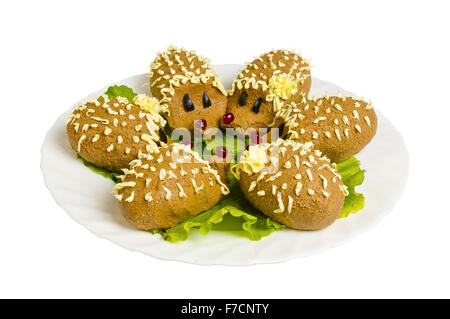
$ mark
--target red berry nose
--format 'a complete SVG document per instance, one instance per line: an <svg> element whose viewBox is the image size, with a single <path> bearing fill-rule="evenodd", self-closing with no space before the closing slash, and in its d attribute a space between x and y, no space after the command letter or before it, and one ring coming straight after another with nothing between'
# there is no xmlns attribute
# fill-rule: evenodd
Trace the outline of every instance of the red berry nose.
<svg viewBox="0 0 450 319"><path fill-rule="evenodd" d="M203 119L202 119L200 120L199 120L195 122L195 126L197 129L204 130L207 128L207 121Z"/></svg>
<svg viewBox="0 0 450 319"><path fill-rule="evenodd" d="M218 157L225 158L227 157L227 149L225 147L221 146L217 146L215 152L215 153Z"/></svg>
<svg viewBox="0 0 450 319"><path fill-rule="evenodd" d="M234 119L234 115L231 113L226 113L225 115L224 113L223 120L224 124L228 125L232 123Z"/></svg>

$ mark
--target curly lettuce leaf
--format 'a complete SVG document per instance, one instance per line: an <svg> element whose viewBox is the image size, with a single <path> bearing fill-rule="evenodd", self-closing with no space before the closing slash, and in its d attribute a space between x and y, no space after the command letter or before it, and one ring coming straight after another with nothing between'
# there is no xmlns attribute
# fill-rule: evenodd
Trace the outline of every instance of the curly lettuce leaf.
<svg viewBox="0 0 450 319"><path fill-rule="evenodd" d="M87 161L78 154L77 153L77 157L81 162L82 160L83 164L94 172L99 174L106 178L107 178L111 179L114 183L118 183L121 181L118 176L121 175L99 167L94 164Z"/></svg>
<svg viewBox="0 0 450 319"><path fill-rule="evenodd" d="M138 94L133 91L133 89L124 85L114 85L109 87L105 93L109 98L125 97L126 98L131 102L136 95Z"/></svg>
<svg viewBox="0 0 450 319"><path fill-rule="evenodd" d="M349 195L345 199L344 205L342 210L338 218L346 218L351 214L355 214L360 210L364 208L365 199L363 194L355 192L355 187L361 185L364 180L364 172L366 171L360 169L360 161L353 156L349 158L341 161L337 163L337 169L342 178L343 183L348 187Z"/></svg>
<svg viewBox="0 0 450 319"><path fill-rule="evenodd" d="M349 194L345 199L344 205L342 210L338 218L345 218L349 216L350 214L354 214L364 208L365 199L363 194L352 191Z"/></svg>
<svg viewBox="0 0 450 319"><path fill-rule="evenodd" d="M285 229L285 226L265 216L255 209L246 199L235 183L235 186L230 195L208 210L190 219L180 223L173 227L165 230L153 230L152 233L158 233L166 240L170 242L176 242L188 239L190 232L195 229L202 235L207 235L211 230L218 231L222 231L249 238L250 240L257 241L266 236L270 235L273 231Z"/></svg>

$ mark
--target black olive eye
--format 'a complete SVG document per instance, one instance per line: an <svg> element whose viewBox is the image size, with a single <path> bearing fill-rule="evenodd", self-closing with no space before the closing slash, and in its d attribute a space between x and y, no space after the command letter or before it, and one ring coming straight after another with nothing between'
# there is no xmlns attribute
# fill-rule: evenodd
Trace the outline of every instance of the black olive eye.
<svg viewBox="0 0 450 319"><path fill-rule="evenodd" d="M160 141L164 143L167 143L167 136L163 129L161 128L159 128L159 131Z"/></svg>
<svg viewBox="0 0 450 319"><path fill-rule="evenodd" d="M245 106L247 103L247 99L248 95L246 91L243 91L240 96L239 99L239 105L241 106Z"/></svg>
<svg viewBox="0 0 450 319"><path fill-rule="evenodd" d="M203 94L203 106L206 108L211 106L211 102L209 97L206 92L206 90Z"/></svg>
<svg viewBox="0 0 450 319"><path fill-rule="evenodd" d="M191 99L188 94L185 94L183 97L183 103L184 107L187 112L195 110L194 109L194 105Z"/></svg>
<svg viewBox="0 0 450 319"><path fill-rule="evenodd" d="M257 114L259 113L260 107L263 100L262 98L258 98L255 102L252 108L252 111Z"/></svg>
<svg viewBox="0 0 450 319"><path fill-rule="evenodd" d="M283 132L285 127L285 123L284 122L280 124L278 128L279 130L279 134L280 136Z"/></svg>

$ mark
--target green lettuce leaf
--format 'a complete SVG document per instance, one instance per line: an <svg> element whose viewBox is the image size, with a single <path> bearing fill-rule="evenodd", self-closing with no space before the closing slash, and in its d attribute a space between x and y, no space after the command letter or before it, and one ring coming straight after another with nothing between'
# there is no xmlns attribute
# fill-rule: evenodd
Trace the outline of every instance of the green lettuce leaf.
<svg viewBox="0 0 450 319"><path fill-rule="evenodd" d="M164 230L156 230L150 231L154 234L159 234L166 240L170 242L184 241L188 238L191 231L195 229L202 235L207 235L211 230L228 232L238 236L244 236L254 241L258 241L263 237L270 235L273 231L285 229L285 226L265 216L255 209L245 198L235 182L234 186L230 194L216 205L204 212L171 228Z"/></svg>
<svg viewBox="0 0 450 319"><path fill-rule="evenodd" d="M133 99L133 98L138 94L133 91L133 89L128 87L124 85L118 86L119 85L114 85L109 87L105 93L109 98L126 97L130 103Z"/></svg>
<svg viewBox="0 0 450 319"><path fill-rule="evenodd" d="M337 163L337 169L342 178L343 183L348 187L349 195L345 199L344 205L342 210L338 218L346 218L351 214L355 214L360 210L364 208L365 199L363 195L355 191L355 187L361 185L364 180L364 170L361 170L360 166L360 161L353 156Z"/></svg>
<svg viewBox="0 0 450 319"><path fill-rule="evenodd" d="M99 167L94 164L87 161L78 154L77 153L77 158L87 167L96 173L97 173L103 176L104 177L111 179L114 183L118 183L121 181L118 176L121 175Z"/></svg>
<svg viewBox="0 0 450 319"><path fill-rule="evenodd" d="M354 192L355 191L351 191L347 197L345 199L344 205L342 210L338 218L345 218L349 216L350 214L354 214L358 212L360 210L364 208L364 204L365 200L363 194Z"/></svg>

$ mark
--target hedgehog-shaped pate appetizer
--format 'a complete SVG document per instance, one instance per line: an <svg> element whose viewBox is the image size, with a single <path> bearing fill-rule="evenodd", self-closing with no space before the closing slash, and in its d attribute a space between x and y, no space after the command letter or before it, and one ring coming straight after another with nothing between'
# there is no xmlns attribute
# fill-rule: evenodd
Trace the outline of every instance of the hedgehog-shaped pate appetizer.
<svg viewBox="0 0 450 319"><path fill-rule="evenodd" d="M248 201L267 216L291 228L301 230L319 230L333 223L341 212L345 197L348 193L333 163L327 158L309 142L304 144L289 140L278 139L276 142L253 145L241 155L240 161L232 167L232 171L238 180L241 189Z"/></svg>
<svg viewBox="0 0 450 319"><path fill-rule="evenodd" d="M183 221L193 217L217 204L223 196L229 193L225 178L201 158L199 154L186 145L174 143L153 149L151 153L140 153L137 159L130 162L129 168L123 170L122 182L117 184L113 191L119 202L120 208L126 220L138 229L146 230L166 228L170 228Z"/></svg>
<svg viewBox="0 0 450 319"><path fill-rule="evenodd" d="M287 108L281 111L279 115L285 122L281 125L283 132L280 136L303 143L311 140L314 144L315 148L323 152L331 161L336 162L347 158L359 152L369 143L376 133L377 127L377 117L370 101L367 102L352 95L348 96L344 96L339 93L338 96L329 96L326 92L322 98L313 97L311 100L303 99L297 104L292 104Z"/></svg>
<svg viewBox="0 0 450 319"><path fill-rule="evenodd" d="M107 95L103 95L98 99L90 99L87 103L77 105L67 121L67 133L71 147L85 160L108 170L121 173L121 169L128 167L128 163L136 158L140 150L149 152L168 142L168 138L163 129L166 122L159 113L165 111L158 104L156 99L143 95L136 95L131 103L127 98L119 97L110 99Z"/></svg>
<svg viewBox="0 0 450 319"><path fill-rule="evenodd" d="M151 69L149 74L150 80L150 87L152 95L158 99L161 105L167 108L168 112L166 118L171 128L186 128L192 131L195 128L202 130L209 128L219 128L220 120L226 109L227 101L227 94L221 81L207 59L197 54L193 51L188 51L184 49L171 46L164 52L158 54L156 58L151 64Z"/></svg>
<svg viewBox="0 0 450 319"><path fill-rule="evenodd" d="M263 54L250 63L246 63L246 68L240 72L233 82L231 90L228 92L230 96L228 101L227 112L223 117L222 122L222 127L232 127L244 133L249 129L255 129L272 127L275 123L274 121L275 115L293 101L297 101L302 97L308 95L311 86L310 67L309 62L305 60L299 55L291 51L285 50L276 50Z"/></svg>

